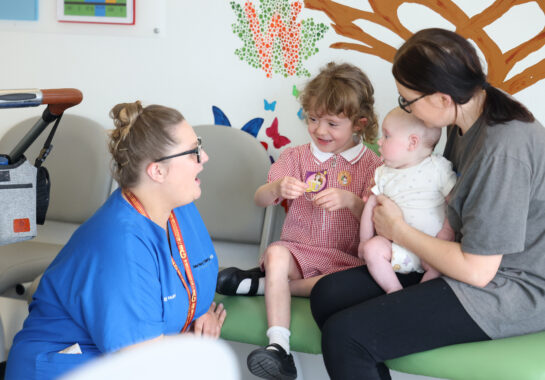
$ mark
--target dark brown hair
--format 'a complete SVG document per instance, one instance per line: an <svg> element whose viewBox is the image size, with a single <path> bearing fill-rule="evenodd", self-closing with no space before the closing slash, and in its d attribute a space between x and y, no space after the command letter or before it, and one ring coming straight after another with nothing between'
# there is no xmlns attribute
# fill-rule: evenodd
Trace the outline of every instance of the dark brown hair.
<svg viewBox="0 0 545 380"><path fill-rule="evenodd" d="M165 155L166 149L176 143L172 136L172 128L184 120L182 114L174 109L158 105L151 105L143 108L140 101L132 103L121 103L114 106L110 112L110 116L113 120L115 128L110 132L109 149L114 161L113 170L113 176L122 188L129 188L134 186L138 183L142 169L142 165L155 160Z"/></svg>
<svg viewBox="0 0 545 380"><path fill-rule="evenodd" d="M330 62L322 69L318 75L307 84L301 94L300 98L303 109L307 115L311 112L325 113L333 115L342 114L351 120L355 126L363 116L367 118L367 122L357 133L362 136L367 143L375 143L378 131L377 117L374 110L374 89L368 77L357 67L348 63L340 64Z"/></svg>
<svg viewBox="0 0 545 380"><path fill-rule="evenodd" d="M398 83L410 89L426 94L431 94L439 92L449 95L455 103L461 105L467 103L477 91L483 89L487 92L482 116L489 125L515 120L530 122L534 121L533 115L520 103L500 90L490 85L483 70L475 49L471 43L461 36L453 32L437 28L423 29L416 33L404 43L396 53L393 64L392 72Z"/></svg>

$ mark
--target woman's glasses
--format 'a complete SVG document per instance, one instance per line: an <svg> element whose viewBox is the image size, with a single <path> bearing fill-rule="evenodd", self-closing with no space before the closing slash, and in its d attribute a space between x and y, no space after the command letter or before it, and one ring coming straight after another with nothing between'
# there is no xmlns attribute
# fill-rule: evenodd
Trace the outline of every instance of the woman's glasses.
<svg viewBox="0 0 545 380"><path fill-rule="evenodd" d="M408 107L414 103L419 100L428 95L430 94L424 94L420 96L410 101L409 101L402 96L400 94L398 98L398 103L401 109L408 113L410 113L413 111Z"/></svg>
<svg viewBox="0 0 545 380"><path fill-rule="evenodd" d="M197 163L201 163L201 162L202 141L201 137L197 137L197 147L193 149L189 150L179 153L159 158L153 162L158 162L173 158L180 156L191 154L195 154L197 158Z"/></svg>

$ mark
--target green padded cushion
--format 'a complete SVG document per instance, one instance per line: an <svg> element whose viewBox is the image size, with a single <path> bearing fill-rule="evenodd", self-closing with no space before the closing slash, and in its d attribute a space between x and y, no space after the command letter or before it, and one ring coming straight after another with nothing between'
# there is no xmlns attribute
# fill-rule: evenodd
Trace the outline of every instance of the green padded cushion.
<svg viewBox="0 0 545 380"><path fill-rule="evenodd" d="M389 368L402 372L441 378L468 380L545 380L545 332L491 341L461 344L409 355L385 362Z"/></svg>
<svg viewBox="0 0 545 380"><path fill-rule="evenodd" d="M373 151L376 155L380 157L379 148L377 142L371 144L364 141L363 144Z"/></svg>
<svg viewBox="0 0 545 380"><path fill-rule="evenodd" d="M215 298L216 303L223 303L227 312L227 316L222 328L221 337L226 340L265 346L269 343L266 335L267 323L265 301L263 296L250 297L240 296L225 296L217 294ZM321 334L311 314L308 298L292 297L291 302L291 325L290 348L295 351L316 354L321 354Z"/></svg>
<svg viewBox="0 0 545 380"><path fill-rule="evenodd" d="M442 378L466 380L545 380L545 331L535 334L483 342L461 344L418 353L387 361L388 367L397 371L420 375ZM226 340L265 346L269 343L266 336L267 324L264 297L225 296L216 294L215 301L223 303L227 311L227 317L222 329L221 337ZM291 350L321 355L321 334L312 317L308 298L292 297L291 337L290 338Z"/></svg>

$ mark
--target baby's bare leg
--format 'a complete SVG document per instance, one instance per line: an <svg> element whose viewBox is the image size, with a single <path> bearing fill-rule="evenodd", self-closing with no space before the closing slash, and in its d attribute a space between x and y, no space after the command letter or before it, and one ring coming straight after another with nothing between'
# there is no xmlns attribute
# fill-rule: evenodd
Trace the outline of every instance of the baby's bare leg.
<svg viewBox="0 0 545 380"><path fill-rule="evenodd" d="M420 282L424 282L438 277L442 274L441 273L427 263L425 261L421 260L421 265L425 272Z"/></svg>
<svg viewBox="0 0 545 380"><path fill-rule="evenodd" d="M370 273L378 285L387 293L391 293L402 289L402 286L397 277L391 265L392 249L392 243L387 239L381 236L375 236L366 242L364 246L364 257Z"/></svg>

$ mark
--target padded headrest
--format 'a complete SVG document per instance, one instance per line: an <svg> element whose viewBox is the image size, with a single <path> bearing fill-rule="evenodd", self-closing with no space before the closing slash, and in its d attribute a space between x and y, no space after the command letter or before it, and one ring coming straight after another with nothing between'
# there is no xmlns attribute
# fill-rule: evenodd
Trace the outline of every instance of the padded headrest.
<svg viewBox="0 0 545 380"><path fill-rule="evenodd" d="M267 152L258 140L251 135L237 128L214 125L202 125L194 127L196 134L202 137L203 148L210 158L200 175L202 193L201 198L197 200L196 204L213 239L247 243L259 244L261 240L265 209L255 205L253 198L257 188L266 183L270 162Z"/></svg>

